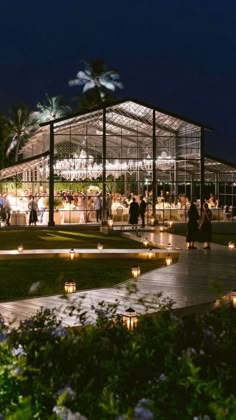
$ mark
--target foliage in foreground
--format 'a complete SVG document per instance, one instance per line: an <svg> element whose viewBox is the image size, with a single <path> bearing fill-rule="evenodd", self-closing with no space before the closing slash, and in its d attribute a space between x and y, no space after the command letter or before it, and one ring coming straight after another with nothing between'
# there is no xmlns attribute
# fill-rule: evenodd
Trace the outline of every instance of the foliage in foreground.
<svg viewBox="0 0 236 420"><path fill-rule="evenodd" d="M7 327L1 319L0 348L0 410L5 419L76 419L117 419L121 420L142 419L236 419L236 392L235 388L236 370L235 358L236 350L236 314L231 308L224 306L203 315L199 314L177 317L170 303L159 304L157 316L147 315L140 317L136 330L129 332L116 315L116 305L107 306L103 303L94 309L97 316L96 325L86 325L86 315L78 303L67 308L69 315L77 315L82 327L65 329L54 311L42 310L30 319L21 323L19 327Z"/></svg>

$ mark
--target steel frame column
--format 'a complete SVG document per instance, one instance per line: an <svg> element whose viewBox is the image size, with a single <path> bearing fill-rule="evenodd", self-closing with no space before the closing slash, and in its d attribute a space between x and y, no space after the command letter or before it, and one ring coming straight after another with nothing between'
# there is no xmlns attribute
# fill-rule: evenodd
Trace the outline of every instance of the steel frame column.
<svg viewBox="0 0 236 420"><path fill-rule="evenodd" d="M203 207L205 196L205 178L204 169L205 171L204 164L204 157L205 139L205 134L204 129L205 128L201 127L200 150L200 192L201 208L201 212Z"/></svg>
<svg viewBox="0 0 236 420"><path fill-rule="evenodd" d="M156 113L154 109L153 111L153 126L152 145L152 191L153 195L152 200L152 212L155 218L156 218L156 207L155 209L157 193L156 190L156 153L157 149L156 144Z"/></svg>
<svg viewBox="0 0 236 420"><path fill-rule="evenodd" d="M54 127L53 123L50 123L50 143L49 164L49 217L48 226L53 226L55 225L54 218Z"/></svg>
<svg viewBox="0 0 236 420"><path fill-rule="evenodd" d="M103 198L102 217L102 224L104 224L105 223L107 218L106 203L106 108L103 108L103 132L102 155L102 168L103 166L102 175L102 192Z"/></svg>

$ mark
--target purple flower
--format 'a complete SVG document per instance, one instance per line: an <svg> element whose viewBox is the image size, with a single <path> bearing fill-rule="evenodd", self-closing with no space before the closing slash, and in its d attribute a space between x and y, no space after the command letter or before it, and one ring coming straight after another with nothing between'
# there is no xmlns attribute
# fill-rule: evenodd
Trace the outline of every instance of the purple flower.
<svg viewBox="0 0 236 420"><path fill-rule="evenodd" d="M52 332L52 336L55 337L63 337L67 336L67 330L61 325L59 325L59 326L55 328Z"/></svg>

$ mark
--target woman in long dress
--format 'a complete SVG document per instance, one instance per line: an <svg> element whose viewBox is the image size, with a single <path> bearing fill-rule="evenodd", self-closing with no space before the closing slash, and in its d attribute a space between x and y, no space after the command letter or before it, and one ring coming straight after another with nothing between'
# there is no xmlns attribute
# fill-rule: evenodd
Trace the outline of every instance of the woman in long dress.
<svg viewBox="0 0 236 420"><path fill-rule="evenodd" d="M38 208L37 202L35 200L32 196L28 204L28 208L30 212L29 217L29 225L34 224L36 227L36 223L38 220L37 212Z"/></svg>
<svg viewBox="0 0 236 420"><path fill-rule="evenodd" d="M212 219L212 213L210 209L208 207L208 203L204 203L203 208L202 214L199 226L200 233L200 237L199 242L201 242L205 244L206 245L202 248L205 249L210 249L210 245L212 233L212 227L211 223Z"/></svg>
<svg viewBox="0 0 236 420"><path fill-rule="evenodd" d="M195 241L199 240L198 239L199 233L199 229L198 225L199 215L195 204L193 202L189 208L188 215L187 234L186 241L188 244L188 249L196 249L196 247L194 245Z"/></svg>

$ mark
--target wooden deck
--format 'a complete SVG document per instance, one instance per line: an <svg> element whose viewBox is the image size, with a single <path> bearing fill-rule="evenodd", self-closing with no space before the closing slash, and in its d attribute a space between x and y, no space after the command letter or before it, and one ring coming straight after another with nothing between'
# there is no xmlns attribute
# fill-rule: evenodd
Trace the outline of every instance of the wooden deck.
<svg viewBox="0 0 236 420"><path fill-rule="evenodd" d="M121 313L130 306L135 309L138 314L142 314L145 310L144 306L139 303L139 299L143 298L146 303L150 303L155 295L161 292L164 299L167 297L173 299L176 308L179 308L213 301L218 298L216 290L221 290L222 295L228 292L236 287L236 249L229 249L228 247L212 244L211 251L203 250L201 244L197 250L187 250L184 237L179 236L168 233L161 233L155 232L141 234L150 241L164 248L171 244L171 252L179 251L180 255L179 262L168 267L164 267L141 275L136 282L137 287L136 292L130 295L127 290L127 286L135 281L132 279L117 286L112 288L95 289L71 294L66 301L59 295L55 296L25 299L12 302L8 302L0 303L0 312L7 321L13 321L18 322L29 317L42 307L52 308L56 308L62 320L64 325L78 325L78 320L75 316L69 317L68 313L64 313L66 305L70 302L81 302L82 308L88 312L89 316L89 321L92 323L95 317L94 312L90 309L92 305L97 306L99 302L104 301L108 303L112 303L118 300L119 304L118 311ZM118 252L118 250L111 250L111 252ZM151 311L155 311L154 307Z"/></svg>

